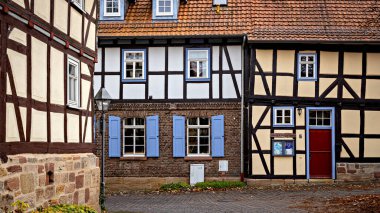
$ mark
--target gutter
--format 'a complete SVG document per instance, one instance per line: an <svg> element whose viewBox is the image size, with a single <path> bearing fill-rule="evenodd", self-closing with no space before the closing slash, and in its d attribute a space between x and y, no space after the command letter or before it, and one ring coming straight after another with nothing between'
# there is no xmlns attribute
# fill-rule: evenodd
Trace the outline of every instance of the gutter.
<svg viewBox="0 0 380 213"><path fill-rule="evenodd" d="M244 53L245 51L245 47L247 43L247 35L244 35L243 37L242 50L241 48L242 54L241 53L242 58L241 60L242 62L241 84L241 119L240 117L241 125L240 137L241 151L241 155L240 153L241 160L241 164L240 181L243 182L244 180L244 133L244 96L245 92L244 85L245 77L244 79L245 73L245 57Z"/></svg>

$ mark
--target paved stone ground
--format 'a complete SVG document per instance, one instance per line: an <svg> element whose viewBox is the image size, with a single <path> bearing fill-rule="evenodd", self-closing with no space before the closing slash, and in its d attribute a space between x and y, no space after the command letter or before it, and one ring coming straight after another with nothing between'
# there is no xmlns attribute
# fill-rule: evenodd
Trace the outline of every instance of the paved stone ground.
<svg viewBox="0 0 380 213"><path fill-rule="evenodd" d="M307 211L291 207L296 205L307 199L314 199L319 200L324 198L328 198L366 194L380 194L380 187L376 187L365 190L344 190L340 189L318 190L306 190L302 188L290 191L278 189L245 189L241 191L233 190L229 191L203 192L163 193L153 194L130 194L107 197L106 206L108 211L122 213L131 212L164 213L174 212L178 213L203 212L258 212L262 213L271 212L307 212Z"/></svg>

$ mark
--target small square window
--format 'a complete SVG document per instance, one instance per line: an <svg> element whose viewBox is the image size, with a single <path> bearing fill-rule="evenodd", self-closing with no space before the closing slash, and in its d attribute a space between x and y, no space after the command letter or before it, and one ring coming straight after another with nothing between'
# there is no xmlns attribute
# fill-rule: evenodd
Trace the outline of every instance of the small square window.
<svg viewBox="0 0 380 213"><path fill-rule="evenodd" d="M293 127L294 125L294 107L273 107L273 126L276 127Z"/></svg>
<svg viewBox="0 0 380 213"><path fill-rule="evenodd" d="M173 0L156 0L156 16L172 16L173 14Z"/></svg>
<svg viewBox="0 0 380 213"><path fill-rule="evenodd" d="M317 58L316 54L310 54L302 53L298 55L298 80L301 81L316 81L317 79L317 68L316 66L317 62Z"/></svg>
<svg viewBox="0 0 380 213"><path fill-rule="evenodd" d="M145 68L146 70L145 50L124 50L123 55L123 80L124 82L133 81L145 81L146 77L145 75L146 71Z"/></svg>
<svg viewBox="0 0 380 213"><path fill-rule="evenodd" d="M186 70L186 78L187 80L196 81L205 81L209 80L210 70L210 58L209 54L210 54L209 49L204 49L188 48L190 49L186 49L186 59L187 63Z"/></svg>
<svg viewBox="0 0 380 213"><path fill-rule="evenodd" d="M272 155L275 156L294 156L294 140L273 140L272 143Z"/></svg>
<svg viewBox="0 0 380 213"><path fill-rule="evenodd" d="M104 0L104 16L120 16L120 0Z"/></svg>

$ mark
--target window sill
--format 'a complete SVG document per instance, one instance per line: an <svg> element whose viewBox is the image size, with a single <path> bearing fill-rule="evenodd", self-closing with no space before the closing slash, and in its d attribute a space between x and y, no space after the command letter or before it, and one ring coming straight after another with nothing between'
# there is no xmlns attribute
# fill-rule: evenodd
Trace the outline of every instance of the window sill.
<svg viewBox="0 0 380 213"><path fill-rule="evenodd" d="M187 161L211 161L212 159L212 157L210 156L188 156L184 158L186 162Z"/></svg>
<svg viewBox="0 0 380 213"><path fill-rule="evenodd" d="M70 104L66 105L68 109L79 110L81 110L81 108L77 106L73 105L68 105Z"/></svg>
<svg viewBox="0 0 380 213"><path fill-rule="evenodd" d="M120 157L120 160L123 161L146 161L147 159L147 157L143 156L129 156L125 157Z"/></svg>

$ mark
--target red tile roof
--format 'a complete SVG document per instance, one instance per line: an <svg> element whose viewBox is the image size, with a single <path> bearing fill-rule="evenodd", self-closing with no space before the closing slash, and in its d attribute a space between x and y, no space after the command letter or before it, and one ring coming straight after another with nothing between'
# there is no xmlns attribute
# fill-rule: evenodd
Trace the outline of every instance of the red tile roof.
<svg viewBox="0 0 380 213"><path fill-rule="evenodd" d="M228 0L228 7L221 7L221 13L217 14L211 0L188 0L188 4L180 4L177 22L164 21L152 23L152 0L139 0L129 6L125 20L121 22L100 22L98 36L152 37L161 36L167 37L178 36L226 36L247 34L250 41L289 41L321 40L332 41L380 41L380 1L376 0L254 0Z"/></svg>

